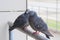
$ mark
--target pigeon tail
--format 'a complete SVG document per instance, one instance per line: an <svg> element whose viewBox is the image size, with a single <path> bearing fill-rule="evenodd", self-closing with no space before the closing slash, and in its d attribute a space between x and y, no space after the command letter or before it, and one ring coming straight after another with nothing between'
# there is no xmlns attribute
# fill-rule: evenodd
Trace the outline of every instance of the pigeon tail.
<svg viewBox="0 0 60 40"><path fill-rule="evenodd" d="M45 34L48 39L50 39L50 37L46 34Z"/></svg>
<svg viewBox="0 0 60 40"><path fill-rule="evenodd" d="M43 33L49 36L54 37L49 31L43 31Z"/></svg>
<svg viewBox="0 0 60 40"><path fill-rule="evenodd" d="M9 28L9 31L11 31L15 29L13 26Z"/></svg>

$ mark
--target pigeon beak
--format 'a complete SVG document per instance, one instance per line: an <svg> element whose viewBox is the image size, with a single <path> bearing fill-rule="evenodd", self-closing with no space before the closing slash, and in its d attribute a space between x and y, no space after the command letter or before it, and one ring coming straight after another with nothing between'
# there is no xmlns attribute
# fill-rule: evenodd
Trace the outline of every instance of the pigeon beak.
<svg viewBox="0 0 60 40"><path fill-rule="evenodd" d="M41 33L47 34L48 36L55 37L48 31L44 31Z"/></svg>

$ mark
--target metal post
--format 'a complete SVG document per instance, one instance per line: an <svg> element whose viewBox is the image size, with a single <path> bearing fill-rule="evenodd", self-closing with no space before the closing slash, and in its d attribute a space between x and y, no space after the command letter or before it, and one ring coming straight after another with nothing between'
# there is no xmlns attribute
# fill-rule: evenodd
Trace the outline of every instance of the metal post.
<svg viewBox="0 0 60 40"><path fill-rule="evenodd" d="M11 31L9 31L9 40L11 40ZM10 28L10 27L9 26L9 28Z"/></svg>
<svg viewBox="0 0 60 40"><path fill-rule="evenodd" d="M48 6L47 9L47 20L46 18L47 21L47 25L48 23Z"/></svg>
<svg viewBox="0 0 60 40"><path fill-rule="evenodd" d="M9 30L9 40L11 40L11 34Z"/></svg>
<svg viewBox="0 0 60 40"><path fill-rule="evenodd" d="M28 0L26 0L26 11L28 8Z"/></svg>
<svg viewBox="0 0 60 40"><path fill-rule="evenodd" d="M57 26L58 28L57 23L57 18L58 14L57 16L58 12L58 0L56 0L56 32L57 30Z"/></svg>
<svg viewBox="0 0 60 40"><path fill-rule="evenodd" d="M11 32L9 29L9 40L12 40L11 36L12 38ZM10 25L9 28L13 25L9 22L7 23Z"/></svg>

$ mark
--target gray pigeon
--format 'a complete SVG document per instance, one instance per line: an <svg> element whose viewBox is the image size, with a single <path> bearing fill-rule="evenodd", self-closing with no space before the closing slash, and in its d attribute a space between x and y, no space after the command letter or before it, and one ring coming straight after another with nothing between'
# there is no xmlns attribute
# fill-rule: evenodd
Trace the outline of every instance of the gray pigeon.
<svg viewBox="0 0 60 40"><path fill-rule="evenodd" d="M28 21L29 15L27 13L28 10L26 10L25 13L21 14L23 15L18 16L14 23L13 22L13 26L8 29L11 31L16 28L22 28L23 29L29 25Z"/></svg>
<svg viewBox="0 0 60 40"><path fill-rule="evenodd" d="M47 36L46 37L50 39L49 35L50 36L53 37L53 36L48 30L47 24L43 21L41 17L38 17L35 11L31 11L27 14L29 14L29 23L32 28L36 31L38 31L43 33Z"/></svg>

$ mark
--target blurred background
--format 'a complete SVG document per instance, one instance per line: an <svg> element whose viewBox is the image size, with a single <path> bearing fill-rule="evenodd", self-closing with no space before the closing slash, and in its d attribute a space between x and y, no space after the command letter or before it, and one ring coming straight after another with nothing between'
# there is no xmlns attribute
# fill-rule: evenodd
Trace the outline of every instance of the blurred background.
<svg viewBox="0 0 60 40"><path fill-rule="evenodd" d="M33 10L37 12L38 16L39 16L47 23L49 30L54 36L55 37L51 37L51 40L60 40L60 0L0 0L0 40L9 40L9 32L8 28L9 30L9 25L7 23L9 22L7 21L14 22L17 17L23 13L24 13L27 8L31 10ZM32 38L26 34L23 33L15 29L15 31L14 29L11 33L11 40L36 40ZM29 28L32 30L30 27ZM44 34L39 34L42 35Z"/></svg>

